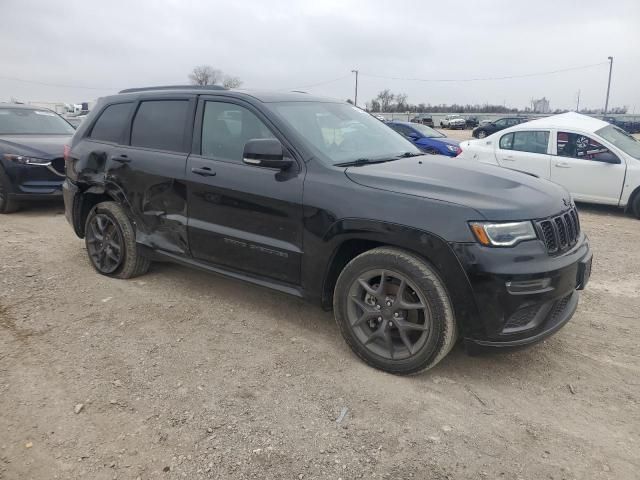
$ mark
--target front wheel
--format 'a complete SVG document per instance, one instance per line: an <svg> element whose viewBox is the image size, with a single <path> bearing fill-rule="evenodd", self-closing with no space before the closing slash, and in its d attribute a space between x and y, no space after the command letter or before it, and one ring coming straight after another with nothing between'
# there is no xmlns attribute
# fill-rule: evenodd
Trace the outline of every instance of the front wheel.
<svg viewBox="0 0 640 480"><path fill-rule="evenodd" d="M640 219L640 192L636 194L632 204L632 211L636 218Z"/></svg>
<svg viewBox="0 0 640 480"><path fill-rule="evenodd" d="M131 278L146 273L150 265L150 260L141 254L140 250L135 241L135 234L132 224L122 207L115 202L103 202L95 206L88 215L85 227L85 242L90 261L95 269L100 273L107 276L123 279Z"/></svg>
<svg viewBox="0 0 640 480"><path fill-rule="evenodd" d="M371 366L391 373L403 375L417 373L433 367L452 349L457 336L455 317L446 288L434 268L417 256L396 248L380 247L366 252L353 259L340 274L334 291L334 310L336 321L346 342L357 355Z"/></svg>
<svg viewBox="0 0 640 480"><path fill-rule="evenodd" d="M479 137L481 139L486 138L487 134L485 131L482 131L478 132L478 139Z"/></svg>
<svg viewBox="0 0 640 480"><path fill-rule="evenodd" d="M10 181L6 174L0 166L0 214L6 214L16 212L19 208L19 204L15 200L11 198L10 193Z"/></svg>

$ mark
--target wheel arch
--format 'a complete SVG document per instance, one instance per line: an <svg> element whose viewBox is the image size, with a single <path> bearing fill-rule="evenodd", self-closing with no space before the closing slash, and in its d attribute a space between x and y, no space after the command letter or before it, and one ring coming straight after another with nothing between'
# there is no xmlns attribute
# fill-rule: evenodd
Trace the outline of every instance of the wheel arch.
<svg viewBox="0 0 640 480"><path fill-rule="evenodd" d="M637 186L631 193L628 200L624 211L628 213L633 213L633 205L636 200L640 194L640 186Z"/></svg>
<svg viewBox="0 0 640 480"><path fill-rule="evenodd" d="M350 219L336 223L324 238L329 246L326 265L323 270L321 290L321 302L324 309L329 310L333 302L333 292L339 274L349 261L364 252L382 246L397 248L417 256L432 266L441 277L450 296L459 328L464 332L466 326L478 316L472 288L466 273L450 245L443 239L435 234L403 225L356 219Z"/></svg>
<svg viewBox="0 0 640 480"><path fill-rule="evenodd" d="M90 211L98 204L107 201L113 201L122 205L125 210L129 211L129 205L123 193L119 189L107 186L95 185L86 189L74 199L75 203L73 211L73 226L76 233L80 238L84 238L85 232L85 223Z"/></svg>

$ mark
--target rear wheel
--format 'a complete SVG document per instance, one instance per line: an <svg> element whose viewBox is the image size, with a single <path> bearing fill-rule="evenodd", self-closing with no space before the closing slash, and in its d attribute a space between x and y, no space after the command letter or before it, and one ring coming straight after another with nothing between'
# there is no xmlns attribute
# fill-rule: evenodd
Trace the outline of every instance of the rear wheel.
<svg viewBox="0 0 640 480"><path fill-rule="evenodd" d="M19 203L14 199L10 198L10 181L3 169L0 166L0 214L6 214L16 212L19 208Z"/></svg>
<svg viewBox="0 0 640 480"><path fill-rule="evenodd" d="M640 192L638 192L634 197L632 205L632 211L636 218L640 219Z"/></svg>
<svg viewBox="0 0 640 480"><path fill-rule="evenodd" d="M338 279L334 294L334 311L337 323L346 342L358 356L371 366L395 374L414 374L433 367L452 349L456 338L456 324L449 298L445 286L435 270L419 257L395 248L381 247L366 252L353 259L344 269Z"/></svg>
<svg viewBox="0 0 640 480"><path fill-rule="evenodd" d="M95 206L88 215L85 228L85 242L90 261L95 269L100 273L107 276L124 279L130 278L144 274L149 268L150 260L141 254L140 250L135 240L135 234L132 224L121 206L114 202L103 202Z"/></svg>

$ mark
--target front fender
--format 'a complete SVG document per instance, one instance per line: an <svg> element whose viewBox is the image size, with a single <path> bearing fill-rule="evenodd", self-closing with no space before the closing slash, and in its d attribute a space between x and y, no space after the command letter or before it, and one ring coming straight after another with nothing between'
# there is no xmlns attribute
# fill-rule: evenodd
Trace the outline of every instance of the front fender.
<svg viewBox="0 0 640 480"><path fill-rule="evenodd" d="M413 253L423 258L435 268L441 277L449 293L459 326L464 331L473 319L477 317L477 310L469 280L460 262L448 242L434 234L403 225L358 218L348 218L335 222L328 230L322 238L308 238L305 243L307 247L303 268L303 286L326 308L330 308L335 281L343 265L341 255L346 244L351 248L361 242L363 250L355 249L356 253L381 245L396 247Z"/></svg>

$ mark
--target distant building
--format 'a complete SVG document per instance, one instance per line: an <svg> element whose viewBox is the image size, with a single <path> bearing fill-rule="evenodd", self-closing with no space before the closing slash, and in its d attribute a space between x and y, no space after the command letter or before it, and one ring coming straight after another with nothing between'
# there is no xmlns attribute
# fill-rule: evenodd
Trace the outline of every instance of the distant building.
<svg viewBox="0 0 640 480"><path fill-rule="evenodd" d="M551 109L550 108L550 104L549 100L544 97L543 98L535 100L536 99L532 99L532 109L534 113L544 113L542 114L550 113Z"/></svg>

